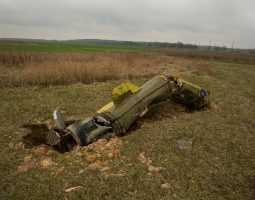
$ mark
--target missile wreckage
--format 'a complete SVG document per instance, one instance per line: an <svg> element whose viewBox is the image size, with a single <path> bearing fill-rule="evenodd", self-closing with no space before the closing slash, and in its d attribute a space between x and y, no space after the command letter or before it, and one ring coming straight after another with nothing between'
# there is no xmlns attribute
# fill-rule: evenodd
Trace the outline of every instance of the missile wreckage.
<svg viewBox="0 0 255 200"><path fill-rule="evenodd" d="M111 102L100 109L95 116L86 119L82 121L75 122L68 126L67 127L59 109L54 111L53 116L57 127L48 131L46 138L46 144L57 147L66 147L70 141L72 141L81 146L87 145L101 138L106 138L116 136L123 136L136 121L147 113L153 105L169 100L182 104L193 109L200 109L209 105L210 92L207 90L191 83L181 79L176 76L170 76L158 75L146 82L143 86L139 87L129 82L123 83L112 90L112 102Z"/></svg>

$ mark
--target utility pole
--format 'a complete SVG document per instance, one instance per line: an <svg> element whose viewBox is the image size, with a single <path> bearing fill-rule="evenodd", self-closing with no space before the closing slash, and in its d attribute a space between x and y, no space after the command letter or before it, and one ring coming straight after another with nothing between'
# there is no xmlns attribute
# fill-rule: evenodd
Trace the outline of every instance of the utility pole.
<svg viewBox="0 0 255 200"><path fill-rule="evenodd" d="M233 39L232 44L232 52L234 52L234 45L235 41Z"/></svg>
<svg viewBox="0 0 255 200"><path fill-rule="evenodd" d="M211 50L211 43L212 41L210 39L209 50Z"/></svg>

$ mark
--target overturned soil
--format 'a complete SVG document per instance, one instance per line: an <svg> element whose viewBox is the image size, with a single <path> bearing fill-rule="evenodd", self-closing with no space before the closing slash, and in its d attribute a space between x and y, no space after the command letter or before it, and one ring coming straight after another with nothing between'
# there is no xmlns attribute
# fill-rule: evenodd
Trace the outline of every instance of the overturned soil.
<svg viewBox="0 0 255 200"><path fill-rule="evenodd" d="M39 123L25 124L21 127L26 129L24 137L23 135L23 139L24 147L27 148L32 148L35 146L41 145L42 144L46 144L46 138L47 134L50 129L56 128L55 126L47 122L41 122L43 123ZM79 120L67 120L69 121L65 121L66 126L68 126L73 123Z"/></svg>
<svg viewBox="0 0 255 200"><path fill-rule="evenodd" d="M23 142L25 146L25 148L31 148L34 146L40 145L41 144L45 144L46 142L46 135L49 130L49 128L47 124L46 123L43 123L39 124L25 124L21 127L23 128L27 128L25 129L29 130L23 137Z"/></svg>
<svg viewBox="0 0 255 200"><path fill-rule="evenodd" d="M116 165L116 160L121 160L122 139L115 137L113 138L108 139L110 140L104 139L100 139L93 143L86 146L82 147L77 146L71 153L76 155L77 156L85 158L88 164L88 169L94 171L98 171L104 178L108 178L110 176L124 176L125 172L118 169L114 169L115 163Z"/></svg>
<svg viewBox="0 0 255 200"><path fill-rule="evenodd" d="M188 112L192 112L195 110L182 106L184 105L177 104L169 100L170 101L163 102L159 104L152 106L149 111L145 116L145 117L138 120L130 127L129 132L131 132L139 128L141 128L143 121L144 120L160 120L167 117L173 118L175 113L185 112L190 113ZM23 137L23 143L25 148L32 148L39 145L44 144L46 144L46 136L50 129L52 129L56 128L56 126L48 122L41 122L39 123L25 124L21 127L26 129L25 134ZM66 126L68 126L75 122L80 121L78 120L67 120L69 121L65 121ZM56 148L56 150L61 151L67 151L71 149L62 149ZM72 148L74 147L76 146L72 146Z"/></svg>
<svg viewBox="0 0 255 200"><path fill-rule="evenodd" d="M55 150L62 153L69 151L67 159L76 158L76 162L80 162L82 166L85 160L86 165L80 169L78 173L81 174L85 172L85 170L90 170L98 172L102 177L106 179L109 177L121 177L125 176L127 172L122 169L114 167L118 163L122 163L124 158L122 155L122 147L123 143L121 138L115 137L107 139L100 139L91 144L83 147L76 145L72 146L72 148L67 150L65 149L53 148L46 145L46 137L49 130L57 128L49 122L40 122L38 123L22 125L26 129L26 133L23 138L23 142L24 148L30 149L29 154L25 157L18 167L17 172L25 172L36 167L41 167L46 170L50 170L51 175L63 174L66 166L63 165L54 161L52 155L58 153ZM169 117L174 118L175 113L186 112L192 111L181 105L173 103L172 101L168 101L160 104L160 105L151 107L150 110L143 119L138 120L133 125L129 131L130 134L134 129L141 128L143 123L146 123L146 120L158 120ZM166 169L163 167L154 165L150 157L145 152L141 152L137 158L148 170L148 174L155 173ZM67 126L78 121L76 120L71 120L64 122ZM166 187L164 184L162 187Z"/></svg>

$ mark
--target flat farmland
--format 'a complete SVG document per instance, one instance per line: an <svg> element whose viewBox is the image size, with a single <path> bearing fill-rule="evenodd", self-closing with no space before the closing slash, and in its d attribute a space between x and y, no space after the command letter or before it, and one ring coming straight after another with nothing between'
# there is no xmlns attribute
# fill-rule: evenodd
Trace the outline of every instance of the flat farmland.
<svg viewBox="0 0 255 200"><path fill-rule="evenodd" d="M32 47L28 52L15 44L12 51L8 43L8 47L0 46L0 119L1 123L0 130L0 198L5 199L253 199L255 194L255 140L254 136L255 122L255 68L253 55L225 53L219 54L204 53L175 50L165 50L129 49L128 52L100 47L104 50L74 51L72 45L63 50L65 45L58 52L57 47ZM105 141L99 141L84 148L77 148L70 152L59 152L43 144L27 145L23 140L28 131L23 128L24 124L53 124L52 111L58 107L62 110L67 120L84 119L95 114L100 107L111 101L110 93L112 88L125 81L130 81L140 86L156 74L170 75L175 74L184 79L209 89L211 93L211 108L200 111L190 111L179 105L168 102L158 105L134 126L126 136ZM179 139L186 139L192 142L192 147L185 150L178 149L176 144Z"/></svg>

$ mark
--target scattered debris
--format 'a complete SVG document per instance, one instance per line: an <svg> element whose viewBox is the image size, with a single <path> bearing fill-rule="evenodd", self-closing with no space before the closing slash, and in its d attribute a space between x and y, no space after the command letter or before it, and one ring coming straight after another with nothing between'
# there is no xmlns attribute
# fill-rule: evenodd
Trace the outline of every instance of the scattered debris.
<svg viewBox="0 0 255 200"><path fill-rule="evenodd" d="M68 193L71 192L78 191L84 187L80 186L75 186L73 187L72 187L64 189L64 192Z"/></svg>
<svg viewBox="0 0 255 200"><path fill-rule="evenodd" d="M29 156L24 157L23 161L24 159L24 163L25 162L31 161L32 157L32 155L27 155Z"/></svg>
<svg viewBox="0 0 255 200"><path fill-rule="evenodd" d="M88 168L94 171L98 171L99 172L106 178L110 176L115 176L119 177L125 175L125 172L121 171L114 173L112 171L111 165L114 165L117 158L121 158L121 150L122 142L120 138L114 137L116 138L110 138L109 140L105 139L100 139L93 143L83 147L77 146L74 150L70 152L75 155L80 157L84 156L87 162L89 162ZM80 170L78 173L80 174L84 172L84 170Z"/></svg>
<svg viewBox="0 0 255 200"><path fill-rule="evenodd" d="M53 165L56 165L56 163L55 163L51 160L53 159L49 157L41 161L41 165L44 167L49 167Z"/></svg>
<svg viewBox="0 0 255 200"><path fill-rule="evenodd" d="M84 147L76 149L75 153L77 154L77 153L81 152L86 155L86 160L89 162L93 162L102 156L104 156L110 158L117 158L121 156L121 150L122 142L120 138L115 137L108 140L104 139L100 139L97 141Z"/></svg>
<svg viewBox="0 0 255 200"><path fill-rule="evenodd" d="M162 186L160 187L168 189L172 187L171 186L169 183L165 183L160 185Z"/></svg>
<svg viewBox="0 0 255 200"><path fill-rule="evenodd" d="M47 151L46 146L42 145L38 146L37 145L34 149L33 147L33 151L37 154L41 154L42 155L46 154Z"/></svg>
<svg viewBox="0 0 255 200"><path fill-rule="evenodd" d="M181 139L177 141L176 144L177 148L181 150L184 150L192 148L193 143L192 139Z"/></svg>
<svg viewBox="0 0 255 200"><path fill-rule="evenodd" d="M53 175L57 175L63 172L65 168L64 166L60 167L59 167L53 170L51 174L53 177Z"/></svg>
<svg viewBox="0 0 255 200"><path fill-rule="evenodd" d="M101 172L104 170L101 170L106 168L109 169L109 167L107 167L107 163L105 162L100 161L102 160L98 160L95 162L88 165L90 166L88 166L90 169L96 171L94 170L99 170Z"/></svg>
<svg viewBox="0 0 255 200"><path fill-rule="evenodd" d="M49 170L51 173L51 175L57 175L62 172L64 171L65 167L60 165L52 160L52 158L48 156L49 157L45 157L45 155L41 153L45 152L47 154L50 150L47 151L47 148L43 146L39 146L39 147L34 149L33 154L28 155L23 158L23 162L18 166L17 171L20 172L26 172L32 168L41 167L44 169Z"/></svg>
<svg viewBox="0 0 255 200"><path fill-rule="evenodd" d="M140 153L138 158L143 164L147 165L148 169L148 171L153 172L159 172L161 170L166 169L162 167L156 167L152 165L152 160L150 158L146 158L145 156L145 152L141 152L143 153Z"/></svg>
<svg viewBox="0 0 255 200"><path fill-rule="evenodd" d="M83 157L89 162L88 169L95 170L99 172L106 178L110 176L115 176L120 177L125 175L125 172L121 171L113 172L111 166L113 165L117 158L121 158L121 152L122 140L116 137L115 138L105 139L100 139L93 143L83 147L77 146L79 145L74 146L70 153L67 157L70 157L72 154L76 156ZM49 124L48 126L46 122L41 124L35 124L25 125L25 127L29 127L29 132L24 136L22 145L25 145L26 148L30 148L33 155L27 156L26 156L23 161L18 168L18 172L27 171L31 168L42 166L43 168L51 171L51 175L56 175L64 171L65 167L60 165L52 160L51 156L59 149L52 149L52 147L47 146L43 144L46 134L49 129ZM11 142L9 145L10 148L14 148L17 146L15 143ZM82 169L77 173L81 174L84 173L84 169Z"/></svg>
<svg viewBox="0 0 255 200"><path fill-rule="evenodd" d="M51 150L47 150L46 155L49 156L53 155L55 152L56 151Z"/></svg>
<svg viewBox="0 0 255 200"><path fill-rule="evenodd" d="M30 169L34 167L36 163L35 162L35 161L32 157L32 155L27 155L29 156L24 157L23 162L19 165L17 169L19 173L20 172L26 172Z"/></svg>

